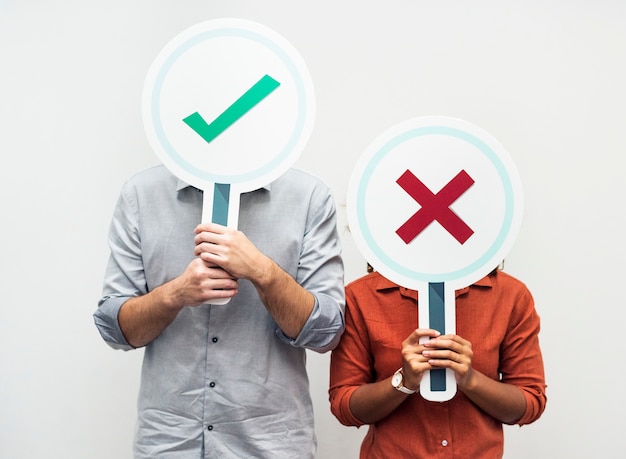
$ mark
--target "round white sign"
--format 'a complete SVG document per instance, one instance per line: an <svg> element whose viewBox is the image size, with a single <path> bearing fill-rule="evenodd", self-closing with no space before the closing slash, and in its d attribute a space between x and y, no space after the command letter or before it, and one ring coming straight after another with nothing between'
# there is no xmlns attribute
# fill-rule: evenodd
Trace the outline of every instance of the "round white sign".
<svg viewBox="0 0 626 459"><path fill-rule="evenodd" d="M238 19L218 19L200 23L185 30L169 42L156 58L147 75L143 96L143 119L149 141L160 159L174 174L191 185L204 189L215 183L229 184L239 192L249 191L266 185L286 171L302 152L313 128L315 112L315 102L312 82L303 60L294 48L282 37L270 29L254 22Z"/></svg>
<svg viewBox="0 0 626 459"><path fill-rule="evenodd" d="M500 263L512 245L520 227L523 205L520 178L509 155L495 138L473 124L451 117L421 117L408 120L386 131L371 144L356 164L349 184L347 200L348 221L357 246L372 265L386 277L403 286L419 290L433 282L444 282L456 288L464 287L486 275Z"/></svg>

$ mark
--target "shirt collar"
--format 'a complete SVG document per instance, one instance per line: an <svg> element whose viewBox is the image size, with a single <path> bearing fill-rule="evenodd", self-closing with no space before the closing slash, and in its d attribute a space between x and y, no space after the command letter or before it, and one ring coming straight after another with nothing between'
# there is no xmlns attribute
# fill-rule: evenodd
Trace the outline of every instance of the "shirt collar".
<svg viewBox="0 0 626 459"><path fill-rule="evenodd" d="M186 182L180 179L177 179L177 183L176 190L177 192L189 187L194 187ZM264 186L257 189L264 189L268 191L272 190L271 189L271 184L268 184ZM253 190L251 191L255 191L257 190Z"/></svg>
<svg viewBox="0 0 626 459"><path fill-rule="evenodd" d="M401 286L395 283L381 275L380 274L377 283L375 287L377 291L380 291L388 289L399 289L401 294L405 296L417 299L417 291ZM491 277L487 275L468 286L455 291L455 297L465 294L469 291L470 286L477 286L491 288L493 285Z"/></svg>

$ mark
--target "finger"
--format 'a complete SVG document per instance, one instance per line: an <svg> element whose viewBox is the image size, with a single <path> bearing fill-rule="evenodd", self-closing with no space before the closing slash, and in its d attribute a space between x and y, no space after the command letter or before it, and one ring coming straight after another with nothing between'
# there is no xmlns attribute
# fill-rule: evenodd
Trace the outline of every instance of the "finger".
<svg viewBox="0 0 626 459"><path fill-rule="evenodd" d="M203 231L195 235L194 240L195 245L199 245L203 243L215 244L219 242L219 235L216 233L207 231Z"/></svg>
<svg viewBox="0 0 626 459"><path fill-rule="evenodd" d="M424 344L424 347L430 349L439 349L443 350L448 349L460 355L472 356L472 347L470 342L456 335L446 335L431 340Z"/></svg>
<svg viewBox="0 0 626 459"><path fill-rule="evenodd" d="M445 349L449 349L462 347L462 344L460 344L456 335L441 335L443 336L436 337L424 343L425 346L430 348Z"/></svg>
<svg viewBox="0 0 626 459"><path fill-rule="evenodd" d="M211 278L205 283L205 288L209 290L238 290L238 281L229 278L225 279L215 278Z"/></svg>
<svg viewBox="0 0 626 459"><path fill-rule="evenodd" d="M194 253L196 256L200 256L204 253L212 254L217 255L222 249L218 245L211 243L205 242L201 242L194 247Z"/></svg>
<svg viewBox="0 0 626 459"><path fill-rule="evenodd" d="M403 359L403 368L405 375L412 375L415 377L417 377L426 371L430 370L431 366L429 363L427 358L420 354L415 354L411 356Z"/></svg>
<svg viewBox="0 0 626 459"><path fill-rule="evenodd" d="M452 360L446 359L439 359L434 358L427 360L427 362L432 368L443 369L450 369L454 371L456 366L457 369L459 365L459 363Z"/></svg>
<svg viewBox="0 0 626 459"><path fill-rule="evenodd" d="M224 279L237 280L235 276L232 275L227 271L220 267L216 265L207 266L207 274L209 278L214 279Z"/></svg>
<svg viewBox="0 0 626 459"><path fill-rule="evenodd" d="M238 292L238 289L210 289L205 297L205 301L217 299L221 299L230 298L234 297Z"/></svg>
<svg viewBox="0 0 626 459"><path fill-rule="evenodd" d="M427 350L429 349L423 351L422 355L426 360L428 364L434 368L443 368L455 370L455 371L459 369L461 365L461 359L459 355L455 353L448 350Z"/></svg>
<svg viewBox="0 0 626 459"><path fill-rule="evenodd" d="M205 222L207 223L202 223L196 226L194 230L195 234L199 234L203 232L206 232L220 234L224 232L227 227L216 223L210 222Z"/></svg>
<svg viewBox="0 0 626 459"><path fill-rule="evenodd" d="M427 363L433 368L440 369L448 369L454 372L458 378L471 372L471 364L465 361L461 357L460 361L451 359L434 359L434 358L427 361Z"/></svg>
<svg viewBox="0 0 626 459"><path fill-rule="evenodd" d="M470 366L472 361L472 353L469 349L462 347L460 353L450 349L441 349L437 350L429 349L425 349L422 353L425 358L429 360L444 361L448 361L454 364L465 366Z"/></svg>
<svg viewBox="0 0 626 459"><path fill-rule="evenodd" d="M408 344L413 345L417 345L426 340L439 336L439 332L433 329L416 329L409 335L405 341Z"/></svg>
<svg viewBox="0 0 626 459"><path fill-rule="evenodd" d="M445 334L447 335L442 335L438 337L438 339L443 340L448 340L457 343L462 346L465 346L470 345L470 342L466 340L460 336L455 334Z"/></svg>
<svg viewBox="0 0 626 459"><path fill-rule="evenodd" d="M438 360L442 360L459 361L459 354L455 352L448 349L431 349L425 348L421 353L427 360L431 360L435 359Z"/></svg>
<svg viewBox="0 0 626 459"><path fill-rule="evenodd" d="M417 329L416 328L415 333L418 337L422 337L426 336L431 337L438 337L440 336L440 332L434 329Z"/></svg>

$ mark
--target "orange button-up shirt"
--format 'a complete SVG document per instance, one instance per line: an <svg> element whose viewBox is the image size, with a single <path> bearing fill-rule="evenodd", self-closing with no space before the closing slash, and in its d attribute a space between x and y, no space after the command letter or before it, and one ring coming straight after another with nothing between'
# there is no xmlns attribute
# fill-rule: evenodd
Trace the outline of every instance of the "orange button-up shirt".
<svg viewBox="0 0 626 459"><path fill-rule="evenodd" d="M523 425L535 421L543 412L546 402L543 362L538 338L540 323L531 294L522 282L501 271L485 277L469 287L456 291L456 334L471 342L473 351L472 368L494 379L520 387L526 399L526 411L516 424ZM350 410L349 401L354 391L361 386L387 378L402 366L401 344L418 326L417 292L401 287L374 272L349 284L346 289L346 328L340 344L331 354L330 393L331 410L342 424L352 426L364 425ZM451 400L444 402L431 402L424 399L418 393L410 396L390 415L370 426L361 446L361 458L375 459L418 458L498 458L503 456L503 436L502 423L483 412L459 390Z"/></svg>

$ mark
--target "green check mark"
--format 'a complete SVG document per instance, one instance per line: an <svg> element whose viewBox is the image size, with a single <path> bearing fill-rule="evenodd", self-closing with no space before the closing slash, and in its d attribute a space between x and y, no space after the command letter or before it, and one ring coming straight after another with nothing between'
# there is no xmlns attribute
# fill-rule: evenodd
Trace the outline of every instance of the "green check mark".
<svg viewBox="0 0 626 459"><path fill-rule="evenodd" d="M208 125L199 113L196 111L182 120L208 143L213 140L278 87L280 83L268 75L265 75L258 81L213 121Z"/></svg>

